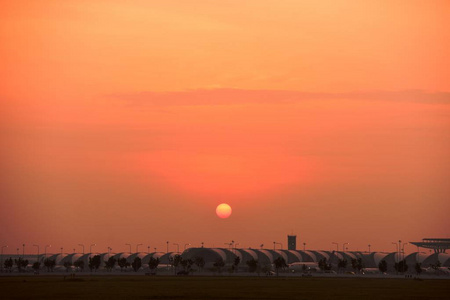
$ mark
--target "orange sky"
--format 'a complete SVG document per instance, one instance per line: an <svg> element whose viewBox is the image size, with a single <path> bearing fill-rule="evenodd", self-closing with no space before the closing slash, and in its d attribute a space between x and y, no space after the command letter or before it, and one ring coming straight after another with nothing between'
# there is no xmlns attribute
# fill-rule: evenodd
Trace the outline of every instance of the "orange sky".
<svg viewBox="0 0 450 300"><path fill-rule="evenodd" d="M98 243L97 251L126 250L125 242L165 249L165 241L221 246L233 239L248 248L280 241L286 246L286 234L293 232L310 248L330 250L333 242L350 242L350 250L365 250L370 242L373 250L396 250L391 242L399 239L410 241L428 237L449 237L450 185L450 58L450 4L446 1L388 1L209 1L41 1L0 1L0 144L1 148L0 175L0 243L14 249L22 244L50 244L70 250L81 244ZM230 219L217 219L215 207L224 201L233 207Z"/></svg>

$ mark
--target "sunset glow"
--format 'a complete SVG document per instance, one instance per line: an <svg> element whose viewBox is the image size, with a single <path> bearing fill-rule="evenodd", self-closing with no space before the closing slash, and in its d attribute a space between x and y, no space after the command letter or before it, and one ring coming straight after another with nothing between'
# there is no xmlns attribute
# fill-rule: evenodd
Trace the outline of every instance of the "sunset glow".
<svg viewBox="0 0 450 300"><path fill-rule="evenodd" d="M450 156L450 1L327 1L267 0L221 1L212 0L136 1L107 0L18 1L0 3L0 144L1 148L0 175L0 239L14 250L22 244L54 245L74 249L81 243L98 245L98 249L128 250L125 242L165 249L175 243L221 247L232 239L244 247L258 247L262 244L271 245L292 231L311 247L329 249L333 240L348 242L354 251L372 245L374 250L393 250L392 240L419 240L426 236L449 237ZM227 202L230 209L213 213L218 203ZM36 251L30 245L24 251Z"/></svg>

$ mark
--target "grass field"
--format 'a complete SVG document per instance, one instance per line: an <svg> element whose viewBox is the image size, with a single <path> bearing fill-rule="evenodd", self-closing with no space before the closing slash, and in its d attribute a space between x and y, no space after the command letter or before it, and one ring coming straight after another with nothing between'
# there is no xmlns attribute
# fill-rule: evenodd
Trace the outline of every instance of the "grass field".
<svg viewBox="0 0 450 300"><path fill-rule="evenodd" d="M31 276L29 277L0 277L0 299L365 299L450 299L450 280L426 280L420 281L409 279L344 278L300 278L236 277L175 277L163 276L159 277L137 276L86 276L63 280L63 276Z"/></svg>

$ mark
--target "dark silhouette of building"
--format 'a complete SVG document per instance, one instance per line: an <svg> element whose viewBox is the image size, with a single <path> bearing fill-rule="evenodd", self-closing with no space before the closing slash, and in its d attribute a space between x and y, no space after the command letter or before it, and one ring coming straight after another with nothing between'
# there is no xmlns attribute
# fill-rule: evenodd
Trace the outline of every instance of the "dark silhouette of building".
<svg viewBox="0 0 450 300"><path fill-rule="evenodd" d="M288 250L296 250L296 235L289 235L287 236L288 238Z"/></svg>
<svg viewBox="0 0 450 300"><path fill-rule="evenodd" d="M442 238L425 238L420 242L409 242L412 244L418 247L433 249L435 253L446 253L446 249L450 249L450 239Z"/></svg>

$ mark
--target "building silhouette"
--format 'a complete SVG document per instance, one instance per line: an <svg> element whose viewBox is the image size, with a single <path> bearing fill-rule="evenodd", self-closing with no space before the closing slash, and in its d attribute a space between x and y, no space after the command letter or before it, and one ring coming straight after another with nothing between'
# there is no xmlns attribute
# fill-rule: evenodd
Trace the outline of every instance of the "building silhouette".
<svg viewBox="0 0 450 300"><path fill-rule="evenodd" d="M409 242L412 244L418 247L420 247L434 250L434 253L446 253L446 250L450 249L450 239L444 238L425 238L420 242Z"/></svg>
<svg viewBox="0 0 450 300"><path fill-rule="evenodd" d="M289 235L287 236L288 240L288 250L296 250L296 235Z"/></svg>

